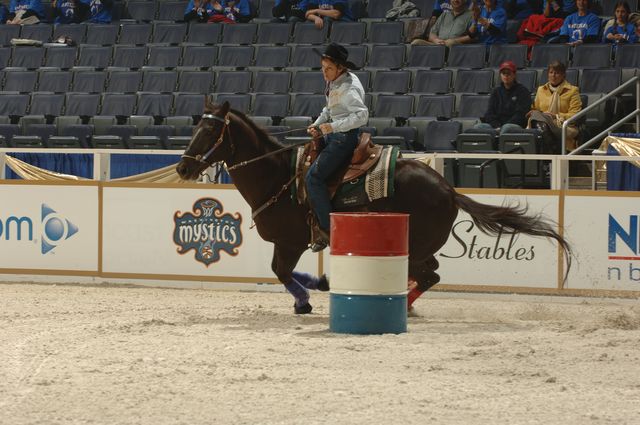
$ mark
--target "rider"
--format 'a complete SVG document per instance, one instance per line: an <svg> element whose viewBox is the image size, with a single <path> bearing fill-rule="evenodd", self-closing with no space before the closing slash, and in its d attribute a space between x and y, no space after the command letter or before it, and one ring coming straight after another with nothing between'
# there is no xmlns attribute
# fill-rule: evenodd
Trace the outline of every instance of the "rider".
<svg viewBox="0 0 640 425"><path fill-rule="evenodd" d="M367 124L368 118L368 110L364 103L365 97L364 89L358 77L348 70L358 69L356 65L348 61L348 51L342 46L332 42L323 53L314 49L321 57L322 72L326 83L325 93L327 102L320 115L307 131L314 138L324 137L325 146L309 169L305 179L309 200L318 220L319 234L312 243L311 249L314 253L320 251L328 245L330 221L331 201L326 182L340 167L348 164L357 145L359 128Z"/></svg>

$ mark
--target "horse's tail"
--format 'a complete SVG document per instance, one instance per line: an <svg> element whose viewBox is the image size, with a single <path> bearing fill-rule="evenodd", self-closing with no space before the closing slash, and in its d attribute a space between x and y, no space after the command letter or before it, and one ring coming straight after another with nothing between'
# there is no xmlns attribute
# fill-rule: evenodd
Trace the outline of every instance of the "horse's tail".
<svg viewBox="0 0 640 425"><path fill-rule="evenodd" d="M494 235L503 229L510 232L517 232L533 236L549 238L555 239L563 249L567 267L565 274L565 281L571 267L572 251L570 244L554 229L554 222L544 218L541 214L533 215L527 215L528 207L519 205L513 206L496 206L484 204L477 202L465 195L455 192L455 202L458 207L469 214L477 227L485 234Z"/></svg>

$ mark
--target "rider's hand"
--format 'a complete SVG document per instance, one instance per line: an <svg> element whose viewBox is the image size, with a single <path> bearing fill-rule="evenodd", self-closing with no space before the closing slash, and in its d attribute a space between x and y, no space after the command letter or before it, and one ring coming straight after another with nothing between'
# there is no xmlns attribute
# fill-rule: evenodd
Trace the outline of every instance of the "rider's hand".
<svg viewBox="0 0 640 425"><path fill-rule="evenodd" d="M333 129L330 123L324 123L319 126L320 130L321 130L323 135L325 135L329 134L333 132Z"/></svg>
<svg viewBox="0 0 640 425"><path fill-rule="evenodd" d="M311 135L313 138L317 138L321 136L321 134L315 126L311 126L307 128L307 133Z"/></svg>

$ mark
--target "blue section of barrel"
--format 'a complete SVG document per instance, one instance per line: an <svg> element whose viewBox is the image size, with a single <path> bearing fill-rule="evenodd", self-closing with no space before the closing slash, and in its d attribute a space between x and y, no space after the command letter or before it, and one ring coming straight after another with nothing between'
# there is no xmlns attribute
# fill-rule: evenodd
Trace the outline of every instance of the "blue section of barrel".
<svg viewBox="0 0 640 425"><path fill-rule="evenodd" d="M337 333L360 334L379 334L390 333L397 334L407 332L407 294L397 295L348 295L331 293L330 298L330 331Z"/></svg>

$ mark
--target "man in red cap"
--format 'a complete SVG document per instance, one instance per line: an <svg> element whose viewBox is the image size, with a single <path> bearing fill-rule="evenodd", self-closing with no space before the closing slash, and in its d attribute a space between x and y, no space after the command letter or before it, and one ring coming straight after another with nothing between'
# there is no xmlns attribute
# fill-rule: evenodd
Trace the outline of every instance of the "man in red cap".
<svg viewBox="0 0 640 425"><path fill-rule="evenodd" d="M495 88L490 95L489 105L481 124L477 124L473 129L494 129L501 133L519 131L526 127L527 121L526 114L531 108L531 94L529 90L521 84L516 81L516 72L517 68L514 62L510 61L504 61L499 68L501 85Z"/></svg>

